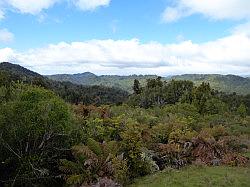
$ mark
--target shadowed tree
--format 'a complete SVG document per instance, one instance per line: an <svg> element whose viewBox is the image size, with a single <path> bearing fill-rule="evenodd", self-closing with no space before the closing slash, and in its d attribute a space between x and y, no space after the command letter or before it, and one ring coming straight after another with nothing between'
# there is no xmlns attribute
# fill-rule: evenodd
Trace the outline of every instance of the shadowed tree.
<svg viewBox="0 0 250 187"><path fill-rule="evenodd" d="M141 93L141 89L139 80L135 79L134 81L133 88L134 94L138 94L137 95Z"/></svg>

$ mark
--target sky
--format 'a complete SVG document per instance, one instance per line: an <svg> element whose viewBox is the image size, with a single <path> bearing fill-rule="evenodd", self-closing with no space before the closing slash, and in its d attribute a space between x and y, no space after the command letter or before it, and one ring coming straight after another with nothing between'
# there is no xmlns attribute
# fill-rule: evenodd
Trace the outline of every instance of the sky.
<svg viewBox="0 0 250 187"><path fill-rule="evenodd" d="M192 73L209 73L250 75L250 0L0 0L0 62L6 61L21 65L32 70L45 75L51 74L92 72L99 75L106 74L128 75L133 74L155 74L163 76Z"/></svg>

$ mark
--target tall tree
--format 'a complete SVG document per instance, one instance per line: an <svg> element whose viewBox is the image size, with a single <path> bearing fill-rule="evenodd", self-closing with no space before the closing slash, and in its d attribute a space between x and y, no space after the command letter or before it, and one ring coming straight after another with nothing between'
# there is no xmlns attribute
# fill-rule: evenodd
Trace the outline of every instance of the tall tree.
<svg viewBox="0 0 250 187"><path fill-rule="evenodd" d="M141 93L141 89L139 80L135 79L134 82L133 88L134 94L140 94Z"/></svg>
<svg viewBox="0 0 250 187"><path fill-rule="evenodd" d="M199 113L203 114L205 111L205 105L207 101L207 100L211 98L211 88L209 83L202 82L202 84L195 89L194 92L194 103L197 108L198 108L199 112Z"/></svg>

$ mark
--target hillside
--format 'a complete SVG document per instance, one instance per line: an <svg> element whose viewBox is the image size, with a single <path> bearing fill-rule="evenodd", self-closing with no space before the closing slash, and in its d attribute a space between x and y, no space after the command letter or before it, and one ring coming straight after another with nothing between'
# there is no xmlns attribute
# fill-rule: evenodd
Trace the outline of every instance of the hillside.
<svg viewBox="0 0 250 187"><path fill-rule="evenodd" d="M131 93L132 93L132 87L134 80L134 79L138 79L141 83L143 85L145 85L147 79L155 78L158 76L154 75L132 75L128 76L108 75L104 75L98 76L94 74L89 72L84 72L86 73L76 74L61 74L46 76L49 78L53 80L60 81L67 81L71 82L75 84L84 85L101 85L111 87L116 87L127 91Z"/></svg>
<svg viewBox="0 0 250 187"><path fill-rule="evenodd" d="M0 186L126 186L133 185L130 187L151 186L186 186L247 186L249 182L250 115L250 95L245 96L234 94L223 93L212 90L209 84L203 83L195 88L192 81L172 80L168 82L159 78L148 80L145 86L141 87L137 82L134 87L136 92L130 95L120 89L101 86L93 86L79 85L68 82L60 82L51 80L22 67L8 63L3 64L10 69L0 69L0 127L1 131L0 142ZM15 76L23 78L27 81L16 81ZM95 76L89 72L82 76Z"/></svg>
<svg viewBox="0 0 250 187"><path fill-rule="evenodd" d="M173 76L172 79L181 80L188 80L192 81L197 85L201 84L203 82L209 82L212 88L225 92L235 92L239 94L250 94L250 79L248 78L244 78L240 76L232 75L209 74L185 74L183 75Z"/></svg>
<svg viewBox="0 0 250 187"><path fill-rule="evenodd" d="M87 85L101 85L111 87L116 87L127 91L131 93L134 79L138 79L143 87L145 84L147 79L157 78L157 75L134 75L126 76L108 75L104 75L98 76L92 73L86 72L81 74L71 74L73 75L68 74L54 75L46 76L50 79L58 81L68 81L76 84ZM164 77L165 80L175 79L180 80L188 80L192 81L197 85L203 82L209 82L212 88L225 92L235 92L239 94L250 94L250 79L234 75L230 75L208 74L186 74L184 75L180 75L169 77Z"/></svg>
<svg viewBox="0 0 250 187"><path fill-rule="evenodd" d="M127 99L129 93L125 91L118 88L114 88L96 85L83 85L75 84L71 82L67 81L60 81L52 80L48 78L30 70L18 65L6 62L2 62L4 63L0 63L0 79L9 79L4 82L16 81L20 81L27 84L37 85L51 90L61 97L66 101L71 103L96 104L96 105L103 104L114 104L122 102ZM86 73L87 77L91 75Z"/></svg>
<svg viewBox="0 0 250 187"><path fill-rule="evenodd" d="M37 73L25 68L21 66L16 64L12 64L8 62L4 62L0 63L0 70L3 71L11 73L12 75L16 75L23 78L26 77L26 78L43 77L43 76Z"/></svg>

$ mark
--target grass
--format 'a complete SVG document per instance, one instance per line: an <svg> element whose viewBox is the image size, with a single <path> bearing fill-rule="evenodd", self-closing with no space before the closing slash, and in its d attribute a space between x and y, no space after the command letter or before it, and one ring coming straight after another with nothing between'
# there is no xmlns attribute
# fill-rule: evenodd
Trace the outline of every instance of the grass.
<svg viewBox="0 0 250 187"><path fill-rule="evenodd" d="M182 170L167 169L163 171L144 177L135 180L129 187L250 187L250 168L236 167L216 166L218 167L205 167L191 166L181 169Z"/></svg>

